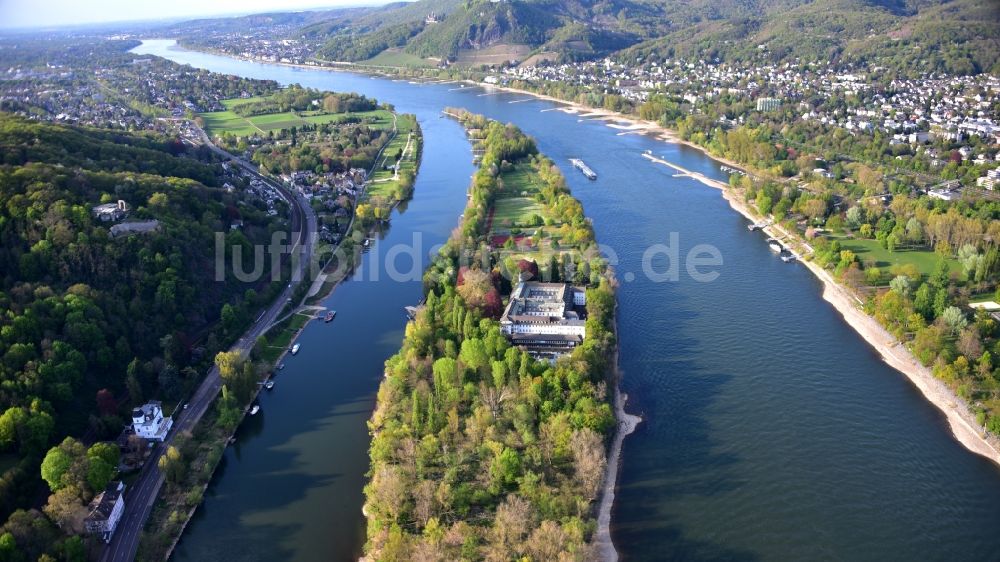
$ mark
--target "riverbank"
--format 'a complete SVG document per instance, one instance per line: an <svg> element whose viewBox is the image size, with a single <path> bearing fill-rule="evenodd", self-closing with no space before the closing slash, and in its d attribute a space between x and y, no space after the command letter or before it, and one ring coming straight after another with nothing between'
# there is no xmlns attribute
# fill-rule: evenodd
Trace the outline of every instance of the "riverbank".
<svg viewBox="0 0 1000 562"><path fill-rule="evenodd" d="M599 559L606 562L617 562L619 555L612 540L610 528L611 516L620 469L622 447L625 438L633 432L642 420L640 416L627 413L625 409L628 396L621 392L622 373L619 361L619 348L616 344L612 362L614 391L613 402L617 425L607 457L607 463L601 487L598 507L597 528L593 542ZM614 325L614 332L617 339L618 329L617 318Z"/></svg>
<svg viewBox="0 0 1000 562"><path fill-rule="evenodd" d="M800 260L823 284L823 298L833 306L862 338L877 351L886 363L904 375L915 386L919 389L925 398L945 415L954 438L972 452L984 456L1000 466L1000 441L978 427L967 403L958 397L932 374L930 370L919 362L906 346L886 330L873 318L859 308L860 300L838 282L823 268L807 259ZM750 208L721 182L705 183L720 189L731 207L749 220L755 223L765 219ZM771 236L784 236L798 240L779 225L773 225L763 228Z"/></svg>

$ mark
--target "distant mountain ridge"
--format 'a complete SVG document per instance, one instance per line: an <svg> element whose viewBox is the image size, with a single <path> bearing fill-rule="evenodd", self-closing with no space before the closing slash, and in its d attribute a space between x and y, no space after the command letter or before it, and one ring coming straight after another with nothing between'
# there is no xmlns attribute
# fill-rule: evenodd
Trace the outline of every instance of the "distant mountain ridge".
<svg viewBox="0 0 1000 562"><path fill-rule="evenodd" d="M505 54L520 61L538 53L557 60L580 60L612 55L619 58L650 57L753 62L815 61L860 62L910 71L917 69L965 74L1000 70L1000 2L993 0L478 0L422 0L375 7L349 8L304 14L271 14L243 17L242 26L266 23L289 30L286 36L318 43L317 58L334 61L365 61L385 52L399 52L426 60L479 64L486 60L476 54L500 53L491 63L506 62Z"/></svg>

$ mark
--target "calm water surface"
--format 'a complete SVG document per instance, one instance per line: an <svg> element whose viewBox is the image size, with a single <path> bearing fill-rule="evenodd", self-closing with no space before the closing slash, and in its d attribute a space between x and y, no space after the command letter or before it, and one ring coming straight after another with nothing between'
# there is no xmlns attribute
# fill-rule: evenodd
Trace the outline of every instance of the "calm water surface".
<svg viewBox="0 0 1000 562"><path fill-rule="evenodd" d="M610 248L623 286L619 293L623 387L645 422L625 443L618 494L613 513L613 537L624 560L1000 560L1000 468L968 452L952 438L942 415L899 373L889 368L821 297L821 285L801 266L781 263L714 190L641 158L646 149L686 168L725 180L717 164L697 151L659 142L554 109L557 104L455 84L417 84L352 74L253 63L172 48L170 41L149 41L136 50L220 72L332 90L360 92L417 115L425 135L425 149L414 198L364 262L363 279L346 282L324 304L339 311L335 323L311 323L300 338L302 352L287 361L273 392L262 397L262 413L245 423L173 558L177 560L349 560L358 556L365 538L361 510L368 441L366 426L385 359L399 347L405 322L401 308L420 299L420 282L391 282L379 257L395 244L421 240L424 255L456 226L472 168L470 148L458 124L439 116L445 106L461 107L521 126L562 169L594 225L598 240ZM668 244L676 232L681 260L697 244L714 244L725 260L714 283L700 283L681 272L678 282L654 283L642 274L643 254L652 244ZM600 176L592 183L569 166L568 157L583 157ZM669 265L661 254L650 261L659 272ZM396 269L408 269L406 257L395 260Z"/></svg>

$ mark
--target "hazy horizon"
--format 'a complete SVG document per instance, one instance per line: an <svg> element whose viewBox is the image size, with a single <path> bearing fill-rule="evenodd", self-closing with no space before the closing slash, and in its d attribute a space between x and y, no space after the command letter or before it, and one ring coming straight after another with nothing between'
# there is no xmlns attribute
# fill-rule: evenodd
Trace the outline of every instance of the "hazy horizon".
<svg viewBox="0 0 1000 562"><path fill-rule="evenodd" d="M144 4L128 0L107 0L96 2L82 2L71 0L5 0L0 3L0 29L22 29L110 24L134 22L235 16L269 12L286 12L356 6L385 4L391 0L217 0L211 3L200 0L175 0L169 3Z"/></svg>

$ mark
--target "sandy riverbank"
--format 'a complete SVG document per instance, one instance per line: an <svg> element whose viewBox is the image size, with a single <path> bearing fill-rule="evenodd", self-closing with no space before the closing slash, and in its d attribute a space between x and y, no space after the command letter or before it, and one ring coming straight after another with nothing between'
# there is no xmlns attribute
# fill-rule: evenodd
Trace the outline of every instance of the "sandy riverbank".
<svg viewBox="0 0 1000 562"><path fill-rule="evenodd" d="M628 397L620 389L622 374L619 365L619 356L617 347L613 358L614 372L614 406L617 422L616 430L608 454L598 507L597 528L593 542L598 559L607 562L617 562L619 557L610 533L611 511L613 506L620 467L622 446L625 437L634 432L642 417L625 412L625 406ZM617 324L614 331L617 335Z"/></svg>

